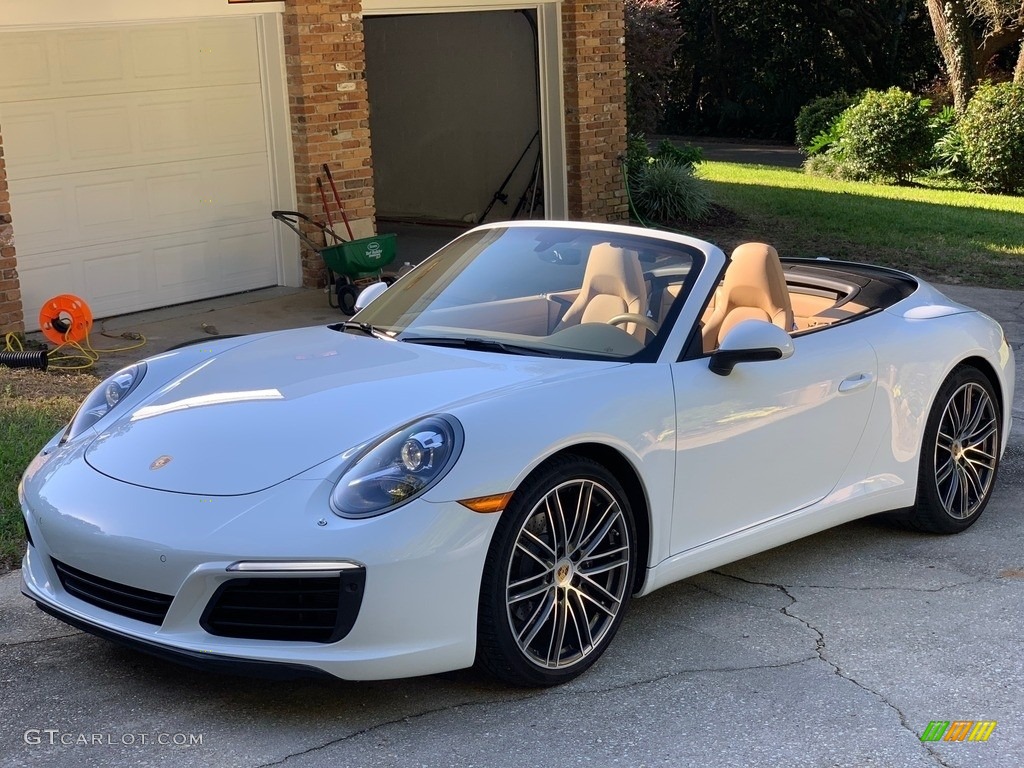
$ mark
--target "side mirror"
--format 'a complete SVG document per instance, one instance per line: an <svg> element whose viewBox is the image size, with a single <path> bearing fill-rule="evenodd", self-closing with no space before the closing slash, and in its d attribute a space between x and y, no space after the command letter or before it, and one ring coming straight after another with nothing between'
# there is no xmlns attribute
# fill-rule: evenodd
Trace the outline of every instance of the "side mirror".
<svg viewBox="0 0 1024 768"><path fill-rule="evenodd" d="M361 291L356 299L355 306L355 311L359 311L363 309L375 300L387 290L388 284L384 282L377 282L368 286Z"/></svg>
<svg viewBox="0 0 1024 768"><path fill-rule="evenodd" d="M749 319L740 322L729 331L719 348L710 356L709 369L717 375L726 376L730 374L736 364L741 363L786 359L793 355L794 347L792 339L788 333L772 323L760 320Z"/></svg>

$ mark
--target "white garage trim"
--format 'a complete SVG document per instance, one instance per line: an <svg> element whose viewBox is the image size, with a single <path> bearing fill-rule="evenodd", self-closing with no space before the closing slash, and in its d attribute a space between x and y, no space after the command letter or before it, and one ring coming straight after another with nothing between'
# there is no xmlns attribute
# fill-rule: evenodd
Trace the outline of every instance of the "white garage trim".
<svg viewBox="0 0 1024 768"><path fill-rule="evenodd" d="M363 0L364 16L418 13L474 12L504 10L533 10L537 13L539 57L540 126L543 149L543 168L545 215L548 219L568 219L567 165L565 139L562 38L560 4L557 0L534 0L530 2L516 2L512 0L499 0L483 3L478 0L444 0L441 4L436 0Z"/></svg>
<svg viewBox="0 0 1024 768"><path fill-rule="evenodd" d="M269 159L271 164L270 174L274 208L278 210L297 210L297 197L284 48L282 15L278 14L265 14L257 18L257 28L260 42L261 66ZM303 285L300 251L296 237L285 237L284 227L274 226L274 233L278 258L278 284L298 288ZM284 5L273 3L268 5Z"/></svg>
<svg viewBox="0 0 1024 768"><path fill-rule="evenodd" d="M538 15L541 109L541 133L545 149L543 160L543 176L545 183L546 216L550 219L563 220L569 217L564 109L563 53L560 5L555 3L544 3L537 6Z"/></svg>

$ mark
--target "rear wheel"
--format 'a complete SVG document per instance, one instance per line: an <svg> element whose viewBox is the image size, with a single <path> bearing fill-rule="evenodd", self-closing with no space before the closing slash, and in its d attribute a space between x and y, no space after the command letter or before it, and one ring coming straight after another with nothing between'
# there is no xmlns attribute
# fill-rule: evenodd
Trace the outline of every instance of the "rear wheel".
<svg viewBox="0 0 1024 768"><path fill-rule="evenodd" d="M954 371L941 387L926 426L921 455L916 506L907 513L906 522L916 529L936 533L956 533L964 530L977 521L989 501L997 474L1001 441L1001 419L996 395L988 378L975 368L964 366Z"/></svg>
<svg viewBox="0 0 1024 768"><path fill-rule="evenodd" d="M337 300L341 313L350 316L354 314L357 300L359 292L356 286L348 282L342 282L343 278L339 278L336 286Z"/></svg>
<svg viewBox="0 0 1024 768"><path fill-rule="evenodd" d="M477 664L501 679L518 685L554 685L573 679L591 666L609 645L622 620L630 599L636 566L636 538L631 510L622 487L606 468L585 457L567 456L555 460L527 480L517 491L496 529L484 570L479 607Z"/></svg>

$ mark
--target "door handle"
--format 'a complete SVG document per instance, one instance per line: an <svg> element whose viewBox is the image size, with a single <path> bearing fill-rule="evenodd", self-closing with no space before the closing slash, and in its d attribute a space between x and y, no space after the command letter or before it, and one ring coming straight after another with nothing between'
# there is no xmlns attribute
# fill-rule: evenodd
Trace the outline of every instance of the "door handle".
<svg viewBox="0 0 1024 768"><path fill-rule="evenodd" d="M840 384L838 389L840 393L851 392L865 387L871 383L873 379L873 375L869 373L860 373L845 378Z"/></svg>

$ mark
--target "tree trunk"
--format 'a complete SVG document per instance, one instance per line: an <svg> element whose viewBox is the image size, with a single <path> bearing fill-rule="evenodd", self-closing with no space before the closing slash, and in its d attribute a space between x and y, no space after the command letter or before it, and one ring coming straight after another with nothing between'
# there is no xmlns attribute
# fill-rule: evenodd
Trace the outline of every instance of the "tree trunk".
<svg viewBox="0 0 1024 768"><path fill-rule="evenodd" d="M977 76L975 65L975 40L966 8L963 0L926 0L937 43L944 60L956 110L962 113L965 109L976 84Z"/></svg>
<svg viewBox="0 0 1024 768"><path fill-rule="evenodd" d="M1014 83L1024 84L1024 41L1022 41L1015 68L1014 75Z"/></svg>

